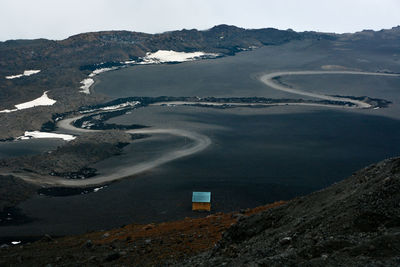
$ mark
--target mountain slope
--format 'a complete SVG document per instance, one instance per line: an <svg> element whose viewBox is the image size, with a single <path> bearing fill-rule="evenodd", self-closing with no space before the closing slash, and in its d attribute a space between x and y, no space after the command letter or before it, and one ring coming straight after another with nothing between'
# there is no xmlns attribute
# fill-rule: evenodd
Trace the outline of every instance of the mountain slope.
<svg viewBox="0 0 400 267"><path fill-rule="evenodd" d="M224 233L223 238L213 250L196 258L190 259L181 265L188 266L218 266L222 265L233 266L337 266L399 266L400 260L400 159L398 158L384 161L361 170L349 178L328 188L288 202L287 204L241 220Z"/></svg>
<svg viewBox="0 0 400 267"><path fill-rule="evenodd" d="M0 250L0 265L9 266L43 266L47 264L54 266L125 266L129 265L152 266L174 265L179 266L399 266L400 262L400 174L400 158L383 161L365 168L346 179L323 190L286 202L279 202L239 213L225 214L220 213L201 218L186 218L180 221L145 225L131 224L118 229L56 239L47 236L37 243L12 246L2 246Z"/></svg>

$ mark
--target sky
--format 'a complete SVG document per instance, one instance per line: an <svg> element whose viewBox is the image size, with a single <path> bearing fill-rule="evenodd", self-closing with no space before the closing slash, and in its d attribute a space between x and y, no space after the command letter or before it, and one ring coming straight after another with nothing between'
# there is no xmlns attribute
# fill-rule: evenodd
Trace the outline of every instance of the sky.
<svg viewBox="0 0 400 267"><path fill-rule="evenodd" d="M364 29L378 30L400 25L400 0L0 0L0 41L12 39L28 39L43 38L59 40L78 33L105 30L126 30L153 33L158 33L171 30L190 29L194 28L204 30L219 24L227 24L247 28L263 28L272 27L280 29L286 29L290 28L296 31L303 31L308 30L339 33L360 31Z"/></svg>

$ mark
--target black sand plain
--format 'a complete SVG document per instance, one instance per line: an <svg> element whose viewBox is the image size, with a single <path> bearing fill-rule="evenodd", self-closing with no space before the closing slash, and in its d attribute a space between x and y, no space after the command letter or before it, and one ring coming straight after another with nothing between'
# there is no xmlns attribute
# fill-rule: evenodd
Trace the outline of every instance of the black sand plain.
<svg viewBox="0 0 400 267"><path fill-rule="evenodd" d="M283 81L306 90L312 90L334 95L371 96L383 98L394 102L389 108L374 110L356 110L315 107L283 107L222 109L195 107L150 107L135 109L132 113L111 119L112 123L127 124L137 123L155 127L180 128L202 133L211 138L212 144L204 151L163 165L145 173L113 183L95 193L61 197L37 196L19 205L22 212L34 220L24 225L0 227L0 236L58 235L71 234L115 227L130 223L144 223L179 219L188 216L204 216L191 211L191 191L212 191L212 212L237 210L280 200L288 199L323 188L350 175L358 169L385 158L399 156L400 132L398 101L400 78L348 76L324 77L307 77L283 77ZM296 95L275 91L261 83L258 78L262 73L287 70L319 70L323 67L334 65L368 71L387 69L400 72L399 60L389 51L375 51L371 48L358 49L354 47L339 48L331 42L295 41L281 46L270 46L224 58L187 63L144 66L135 66L100 75L95 88L96 94L105 94L114 98L133 96L206 96L224 97L259 96L275 98L301 98ZM101 172L117 172L119 164L134 164L138 160L145 160L176 146L185 145L186 140L165 135L143 139L126 147L122 155L108 159L94 165Z"/></svg>

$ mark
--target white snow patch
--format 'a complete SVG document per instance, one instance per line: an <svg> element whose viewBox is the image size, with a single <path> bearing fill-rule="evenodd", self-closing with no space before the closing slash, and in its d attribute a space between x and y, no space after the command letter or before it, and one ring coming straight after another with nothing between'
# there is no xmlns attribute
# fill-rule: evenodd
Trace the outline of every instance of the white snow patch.
<svg viewBox="0 0 400 267"><path fill-rule="evenodd" d="M107 111L116 110L128 107L133 107L141 103L138 101L129 101L119 104L110 106L102 107L97 109L93 109L82 111L80 112L83 113L91 113L97 111Z"/></svg>
<svg viewBox="0 0 400 267"><path fill-rule="evenodd" d="M131 61L126 61L121 63L128 64L133 64L137 62L134 60L129 60Z"/></svg>
<svg viewBox="0 0 400 267"><path fill-rule="evenodd" d="M25 76L22 74L17 74L19 75L14 75L6 76L5 79L14 79L19 78Z"/></svg>
<svg viewBox="0 0 400 267"><path fill-rule="evenodd" d="M1 110L0 113L8 113L13 112L19 110L17 109L10 109L12 110L8 109L4 109L6 110Z"/></svg>
<svg viewBox="0 0 400 267"><path fill-rule="evenodd" d="M178 62L191 61L199 59L206 57L208 58L213 57L217 57L218 55L219 54L200 52L192 52L188 53L184 52L178 52L171 50L157 50L159 51L153 53L149 52L146 55L143 59L143 62L139 63L142 64L163 63L168 62Z"/></svg>
<svg viewBox="0 0 400 267"><path fill-rule="evenodd" d="M25 76L31 76L31 75L39 73L41 70L25 70L23 74Z"/></svg>
<svg viewBox="0 0 400 267"><path fill-rule="evenodd" d="M89 122L91 121L84 121L81 126L81 128L89 129L94 125L96 124Z"/></svg>
<svg viewBox="0 0 400 267"><path fill-rule="evenodd" d="M31 101L15 105L16 108L14 109L8 110L10 109L2 110L1 109L0 113L8 113L24 109L26 109L38 106L50 106L56 103L57 101L48 97L47 94L48 91L45 91L42 96L38 98Z"/></svg>
<svg viewBox="0 0 400 267"><path fill-rule="evenodd" d="M103 107L98 110L114 110L123 108L128 107L132 107L137 105L141 103L138 101L130 101L116 105L104 107Z"/></svg>
<svg viewBox="0 0 400 267"><path fill-rule="evenodd" d="M103 189L107 186L103 186L101 187L95 188L94 187L93 192L98 192L98 191Z"/></svg>
<svg viewBox="0 0 400 267"><path fill-rule="evenodd" d="M83 85L81 86L80 87L80 92L87 94L90 94L90 88L92 84L93 86L94 80L91 78L87 78L80 82Z"/></svg>
<svg viewBox="0 0 400 267"><path fill-rule="evenodd" d="M81 90L80 91L81 93L90 94L90 87L93 85L94 81L92 78L97 75L105 72L118 69L118 67L111 67L109 68L103 68L97 69L91 72L88 76L90 78L87 78L81 81L80 83L82 84L80 87Z"/></svg>
<svg viewBox="0 0 400 267"><path fill-rule="evenodd" d="M80 87L81 90L80 91L81 93L90 94L90 87L93 85L94 81L92 78L97 75L101 73L113 70L118 69L117 67L112 67L108 68L103 68L97 69L93 71L87 76L90 78L87 78L81 81L80 83L82 84Z"/></svg>
<svg viewBox="0 0 400 267"><path fill-rule="evenodd" d="M31 76L31 75L39 73L42 70L25 70L23 74L13 75L4 77L7 79L11 79L20 78L24 76Z"/></svg>
<svg viewBox="0 0 400 267"><path fill-rule="evenodd" d="M94 70L90 75L89 73L89 77L93 77L101 73L113 70L115 70L118 68L116 67L113 67L109 68L102 68Z"/></svg>
<svg viewBox="0 0 400 267"><path fill-rule="evenodd" d="M37 106L50 106L55 104L57 100L51 99L47 96L47 92L49 91L45 91L42 96L38 98L31 101L15 105L16 108L20 110L23 109L31 108Z"/></svg>
<svg viewBox="0 0 400 267"><path fill-rule="evenodd" d="M12 241L11 244L13 245L17 245L21 243L21 241Z"/></svg>
<svg viewBox="0 0 400 267"><path fill-rule="evenodd" d="M76 137L72 135L66 134L61 134L45 132L35 131L25 131L24 136L18 137L17 140L24 140L34 138L38 139L41 138L55 138L62 139L66 141L70 141L75 139Z"/></svg>

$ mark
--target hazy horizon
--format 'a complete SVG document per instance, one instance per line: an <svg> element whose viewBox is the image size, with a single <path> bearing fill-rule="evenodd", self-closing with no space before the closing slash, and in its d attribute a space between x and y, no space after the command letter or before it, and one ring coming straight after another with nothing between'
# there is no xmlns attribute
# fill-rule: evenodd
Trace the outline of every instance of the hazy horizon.
<svg viewBox="0 0 400 267"><path fill-rule="evenodd" d="M171 0L167 1L153 0L136 0L132 1L122 0L109 1L105 0L88 0L83 2L76 0L62 0L58 1L42 0L31 1L25 0L16 1L10 0L2 0L0 4L0 23L2 27L0 34L0 41L15 39L33 39L42 38L60 40L79 33L112 30L124 30L151 33L159 33L173 30L192 29L204 30L220 24L233 25L244 28L266 28L270 27L284 30L290 28L296 31L313 31L343 33L360 31L366 29L378 30L391 28L400 25L400 1L392 0L362 0L348 1L340 0L328 3L314 0L303 1L285 0L273 0L269 1L251 0L245 3L237 0L227 1L223 0L217 1Z"/></svg>

